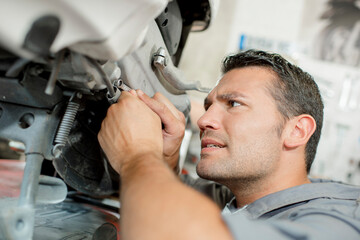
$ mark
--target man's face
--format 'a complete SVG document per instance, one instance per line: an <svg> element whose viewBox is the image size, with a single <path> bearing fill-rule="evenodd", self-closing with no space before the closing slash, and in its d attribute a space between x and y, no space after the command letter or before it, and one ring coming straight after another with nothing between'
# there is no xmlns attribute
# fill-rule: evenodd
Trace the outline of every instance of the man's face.
<svg viewBox="0 0 360 240"><path fill-rule="evenodd" d="M276 107L275 102L268 89L272 84L276 75L266 68L258 67L243 67L245 68L234 69L225 74L219 83L211 92L206 99L204 104L206 112L198 121L201 139L201 159L197 167L197 172L201 177L225 183L230 180L254 180L268 175L272 172L276 170L280 157L280 153L282 146L282 141L279 135L279 128L282 128L283 122L281 115Z"/></svg>

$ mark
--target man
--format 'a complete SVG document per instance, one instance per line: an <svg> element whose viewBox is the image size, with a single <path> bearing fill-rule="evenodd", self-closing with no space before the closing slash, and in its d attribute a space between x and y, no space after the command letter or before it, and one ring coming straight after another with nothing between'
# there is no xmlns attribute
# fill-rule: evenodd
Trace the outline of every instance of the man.
<svg viewBox="0 0 360 240"><path fill-rule="evenodd" d="M198 121L201 140L201 159L196 169L200 177L220 183L230 189L232 194L220 185L185 179L192 186L212 197L213 201L183 184L173 172L176 168L180 145L184 132L184 116L166 99L160 93L150 98L140 90L123 93L118 103L111 106L98 137L100 143L113 167L121 176L120 198L121 202L121 226L124 239L276 239L358 239L360 235L360 209L359 204L360 188L332 182L310 180L307 176L314 158L321 131L323 116L323 105L318 88L311 76L278 55L251 50L224 59L224 75L205 100L205 113ZM224 207L222 215L220 207Z"/></svg>

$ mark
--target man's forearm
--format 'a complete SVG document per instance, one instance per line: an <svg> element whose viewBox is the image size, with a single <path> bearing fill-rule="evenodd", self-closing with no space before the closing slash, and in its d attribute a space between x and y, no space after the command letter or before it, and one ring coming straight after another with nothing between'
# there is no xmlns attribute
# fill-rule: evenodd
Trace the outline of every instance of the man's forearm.
<svg viewBox="0 0 360 240"><path fill-rule="evenodd" d="M122 178L121 197L121 226L124 239L231 239L230 234L221 218L220 209L210 200L188 187L182 184L165 163L160 161L156 156L143 156L144 159L137 159L133 165L127 166L121 174Z"/></svg>

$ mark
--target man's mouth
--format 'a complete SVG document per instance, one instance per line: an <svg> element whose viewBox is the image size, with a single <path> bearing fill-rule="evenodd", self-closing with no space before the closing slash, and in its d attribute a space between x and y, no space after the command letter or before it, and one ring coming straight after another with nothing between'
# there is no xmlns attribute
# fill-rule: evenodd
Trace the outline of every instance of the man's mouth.
<svg viewBox="0 0 360 240"><path fill-rule="evenodd" d="M211 139L202 139L201 144L201 148L204 149L215 149L224 148L225 146L225 145L215 140Z"/></svg>
<svg viewBox="0 0 360 240"><path fill-rule="evenodd" d="M213 144L209 144L205 146L207 147L205 148L223 148L223 146L221 146Z"/></svg>

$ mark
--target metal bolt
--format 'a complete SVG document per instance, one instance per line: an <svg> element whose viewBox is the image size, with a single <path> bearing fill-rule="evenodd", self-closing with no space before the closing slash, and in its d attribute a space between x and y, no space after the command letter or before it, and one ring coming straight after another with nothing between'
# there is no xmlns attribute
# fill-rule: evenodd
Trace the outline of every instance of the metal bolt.
<svg viewBox="0 0 360 240"><path fill-rule="evenodd" d="M23 230L25 226L25 224L23 220L24 219L17 219L16 224L16 229L19 231Z"/></svg>

